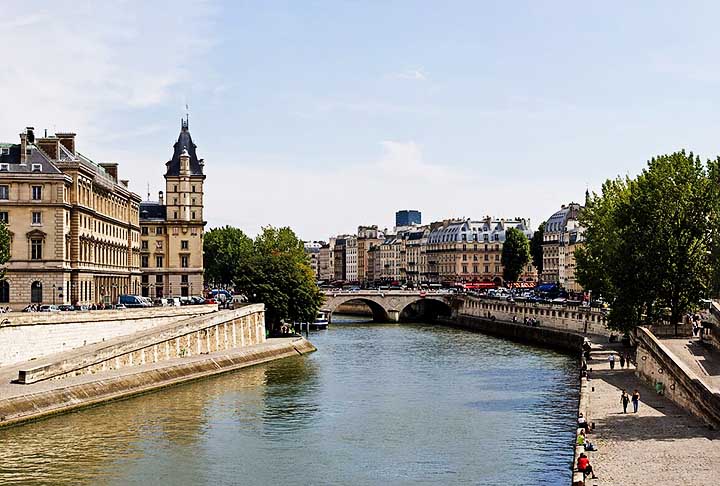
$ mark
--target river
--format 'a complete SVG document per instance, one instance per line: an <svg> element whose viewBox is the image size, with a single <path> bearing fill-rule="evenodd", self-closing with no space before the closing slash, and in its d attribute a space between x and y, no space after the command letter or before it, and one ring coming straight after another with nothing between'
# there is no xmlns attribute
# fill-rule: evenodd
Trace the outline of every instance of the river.
<svg viewBox="0 0 720 486"><path fill-rule="evenodd" d="M0 484L54 485L179 485L392 484L569 485L574 421L577 408L577 366L574 359L558 353L446 327L417 324L335 323L330 329L309 335L319 352L287 359L121 401L0 431Z"/></svg>

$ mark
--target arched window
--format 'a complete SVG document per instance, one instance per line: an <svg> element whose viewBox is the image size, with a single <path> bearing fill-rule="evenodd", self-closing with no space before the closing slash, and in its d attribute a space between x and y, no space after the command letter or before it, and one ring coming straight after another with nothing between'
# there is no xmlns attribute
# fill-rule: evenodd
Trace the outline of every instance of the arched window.
<svg viewBox="0 0 720 486"><path fill-rule="evenodd" d="M31 303L42 303L43 299L42 290L42 283L38 281L34 281L31 285Z"/></svg>
<svg viewBox="0 0 720 486"><path fill-rule="evenodd" d="M8 281L4 280L0 282L0 303L9 303L10 301L10 285Z"/></svg>

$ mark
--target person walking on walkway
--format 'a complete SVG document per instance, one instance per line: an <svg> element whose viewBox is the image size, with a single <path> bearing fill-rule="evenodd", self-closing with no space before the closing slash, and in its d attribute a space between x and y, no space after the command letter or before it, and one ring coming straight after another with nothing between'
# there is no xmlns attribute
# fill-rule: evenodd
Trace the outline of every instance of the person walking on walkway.
<svg viewBox="0 0 720 486"><path fill-rule="evenodd" d="M613 370L614 370L615 362L615 356L614 354L610 354L608 358L610 365L610 369Z"/></svg>
<svg viewBox="0 0 720 486"><path fill-rule="evenodd" d="M620 367L624 369L625 367L625 356L622 354L621 353L619 358L620 362Z"/></svg>
<svg viewBox="0 0 720 486"><path fill-rule="evenodd" d="M623 408L623 413L627 413L627 408L630 401L630 398L626 391L626 390L623 389L621 395L621 401Z"/></svg>
<svg viewBox="0 0 720 486"><path fill-rule="evenodd" d="M638 411L640 395L639 391L636 388L633 392L631 400L632 400L633 405L634 413L637 413Z"/></svg>

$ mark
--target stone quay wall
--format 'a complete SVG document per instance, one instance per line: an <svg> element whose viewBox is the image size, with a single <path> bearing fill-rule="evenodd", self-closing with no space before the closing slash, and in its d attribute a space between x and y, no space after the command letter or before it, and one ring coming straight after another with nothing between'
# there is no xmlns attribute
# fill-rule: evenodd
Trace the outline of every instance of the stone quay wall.
<svg viewBox="0 0 720 486"><path fill-rule="evenodd" d="M265 342L264 304L253 304L236 309L216 312L208 315L198 316L133 334L129 336L124 336L37 361L33 361L31 366L20 369L18 373L18 383L28 384L52 378L57 379L99 373L118 369L155 363L181 357L187 357L245 347Z"/></svg>
<svg viewBox="0 0 720 486"><path fill-rule="evenodd" d="M568 306L560 304L544 304L524 302L511 302L494 299L463 296L457 312L459 316L470 316L488 318L494 316L497 320L512 321L514 316L518 323L522 323L525 317L536 319L540 321L540 327L550 328L572 332L587 333L591 334L609 336L610 332L607 327L607 321L605 316L601 311L575 306Z"/></svg>
<svg viewBox="0 0 720 486"><path fill-rule="evenodd" d="M636 375L654 387L658 382L662 384L663 392L666 397L712 426L720 427L720 394L712 390L690 369L669 351L650 331L643 327L638 327L636 331L635 340L637 344L636 361Z"/></svg>
<svg viewBox="0 0 720 486"><path fill-rule="evenodd" d="M209 314L218 310L217 305L195 305L179 307L156 307L144 309L132 309L79 312L17 313L0 314L0 366L18 363L74 349L91 344L149 329L197 316Z"/></svg>
<svg viewBox="0 0 720 486"><path fill-rule="evenodd" d="M39 391L0 400L0 427L10 426L107 402L118 400L199 379L278 359L302 355L317 350L311 343L302 338L271 340L263 344L234 349L229 351L208 356L202 355L173 360L165 366L149 368L145 367L134 373L115 375L89 382L69 384L50 389Z"/></svg>
<svg viewBox="0 0 720 486"><path fill-rule="evenodd" d="M533 344L549 348L556 349L575 354L581 350L585 338L581 335L573 332L545 327L535 327L517 323L489 319L485 317L459 315L453 318L441 318L438 322L450 326L478 332L508 339L519 342Z"/></svg>

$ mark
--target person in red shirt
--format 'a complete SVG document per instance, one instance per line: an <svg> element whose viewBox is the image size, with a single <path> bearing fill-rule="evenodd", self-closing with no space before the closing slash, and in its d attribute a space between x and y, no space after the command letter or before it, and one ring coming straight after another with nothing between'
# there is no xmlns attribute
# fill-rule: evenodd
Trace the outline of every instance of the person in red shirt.
<svg viewBox="0 0 720 486"><path fill-rule="evenodd" d="M587 456L583 453L581 453L578 459L577 463L578 471L582 472L585 476L592 475L592 479L598 479L594 473L591 465Z"/></svg>

